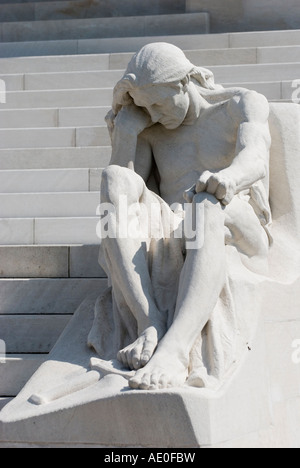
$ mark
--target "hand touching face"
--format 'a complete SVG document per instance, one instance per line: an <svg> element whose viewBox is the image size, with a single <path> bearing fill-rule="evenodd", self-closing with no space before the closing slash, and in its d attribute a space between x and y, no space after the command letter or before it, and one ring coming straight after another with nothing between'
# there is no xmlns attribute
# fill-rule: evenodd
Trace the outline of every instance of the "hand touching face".
<svg viewBox="0 0 300 468"><path fill-rule="evenodd" d="M170 130L176 129L182 124L186 117L189 109L190 103L189 94L185 91L182 83L171 85L154 85L144 89L138 88L130 92L136 106L144 108L150 116L153 123L160 123L166 128Z"/></svg>

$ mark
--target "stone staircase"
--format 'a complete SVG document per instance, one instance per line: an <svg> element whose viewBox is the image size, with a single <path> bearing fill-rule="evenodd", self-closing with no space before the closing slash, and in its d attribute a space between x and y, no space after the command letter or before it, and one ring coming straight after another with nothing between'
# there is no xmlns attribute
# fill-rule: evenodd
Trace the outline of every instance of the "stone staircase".
<svg viewBox="0 0 300 468"><path fill-rule="evenodd" d="M6 343L6 363L0 365L0 408L15 395L45 358L74 312L85 297L98 295L105 286L106 281L97 261L100 239L96 236L97 212L101 172L110 160L110 142L103 119L110 106L113 86L121 76L132 53L148 42L165 40L183 48L192 62L212 68L218 82L225 86L240 85L264 93L270 101L291 100L293 91L293 81L300 78L300 30L250 33L197 34L208 31L207 27L195 31L193 27L185 29L165 29L164 15L184 15L188 25L190 20L184 10L184 2L153 0L149 11L143 1L110 1L111 10L103 13L108 1L72 1L7 3L0 0L1 41L0 46L0 77L6 85L6 103L0 104L0 339ZM64 39L63 30L72 31L72 24L79 21L86 25L96 24L97 36L86 40L86 33L78 33L75 39ZM138 37L134 37L136 23L150 17L153 11L160 26L148 36L148 29L141 29ZM103 36L98 20L104 24L104 18L110 26L108 37L114 33L113 39ZM61 28L52 36L45 25L54 21ZM66 10L70 3L77 13L76 19ZM125 29L126 22L126 18L134 18L129 29ZM120 23L113 23L117 18L111 17L113 13L120 15ZM99 18L87 10L87 6L96 10ZM37 30L42 32L37 42ZM43 29L38 23L43 21ZM52 41L53 37L62 39Z"/></svg>

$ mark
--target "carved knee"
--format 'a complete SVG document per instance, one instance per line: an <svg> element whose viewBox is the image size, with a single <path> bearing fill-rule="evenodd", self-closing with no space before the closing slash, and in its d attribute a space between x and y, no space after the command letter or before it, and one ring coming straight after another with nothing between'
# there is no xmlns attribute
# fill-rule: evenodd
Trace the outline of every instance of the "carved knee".
<svg viewBox="0 0 300 468"><path fill-rule="evenodd" d="M101 187L101 202L110 203L114 204L116 207L119 204L120 196L127 197L128 205L139 201L144 189L144 182L142 178L132 171L123 167L115 165L111 165L104 170L102 174Z"/></svg>

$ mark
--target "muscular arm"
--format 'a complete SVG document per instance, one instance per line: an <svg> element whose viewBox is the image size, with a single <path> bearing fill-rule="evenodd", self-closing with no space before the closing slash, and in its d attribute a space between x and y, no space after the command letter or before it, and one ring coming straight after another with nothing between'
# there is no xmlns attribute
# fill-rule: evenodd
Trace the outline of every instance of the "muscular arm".
<svg viewBox="0 0 300 468"><path fill-rule="evenodd" d="M217 173L214 174L206 170L202 175L196 185L196 193L206 191L214 195L226 206L236 194L243 190L248 189L256 182L267 175L269 160L269 152L271 141L268 124L269 110L269 106L267 101L264 96L252 91L248 91L240 98L231 100L228 109L229 113L229 117L238 123L237 139L235 157L231 165Z"/></svg>
<svg viewBox="0 0 300 468"><path fill-rule="evenodd" d="M268 171L269 157L269 152L271 140L268 123L269 113L269 105L265 97L255 92L248 91L239 102L233 105L235 114L234 117L241 120L238 131L236 149L236 155L230 167L222 171L223 175L230 177L236 185L236 189L237 193L252 186L256 182L266 176Z"/></svg>
<svg viewBox="0 0 300 468"><path fill-rule="evenodd" d="M149 177L151 166L151 149L149 144L140 136L144 129L148 127L152 124L150 117L140 108L139 108L133 104L123 107L111 124L112 154L110 165L117 165L134 170L145 179Z"/></svg>

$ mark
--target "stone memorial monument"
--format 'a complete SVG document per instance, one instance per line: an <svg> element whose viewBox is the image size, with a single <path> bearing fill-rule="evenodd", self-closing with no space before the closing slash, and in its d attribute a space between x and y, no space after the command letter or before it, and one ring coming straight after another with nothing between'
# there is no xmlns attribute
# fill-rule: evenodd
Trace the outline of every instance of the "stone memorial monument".
<svg viewBox="0 0 300 468"><path fill-rule="evenodd" d="M294 236L299 228L299 210L290 200L299 192L287 161L294 154L289 148L287 116L295 113L299 125L299 109L290 104L269 105L264 96L243 88L225 88L215 84L213 75L209 70L193 65L177 47L166 43L154 43L144 47L131 59L124 77L115 85L112 109L107 118L112 144L112 160L102 177L99 231L102 238L99 260L108 277L108 288L95 303L88 298L78 310L46 361L18 395L2 412L2 424L8 438L16 440L19 432L44 443L87 443L108 446L152 446L156 447L213 446L237 437L267 429L270 424L269 400L264 339L263 313L267 303L276 309L277 305L272 303L272 291L281 287L283 275L288 271L296 279L299 255ZM285 236L285 226L276 221L280 210L285 210L285 219L293 220L294 230L286 243L280 241ZM283 177L286 183L286 190L281 196L278 182ZM284 260L287 269L280 271L277 266Z"/></svg>

